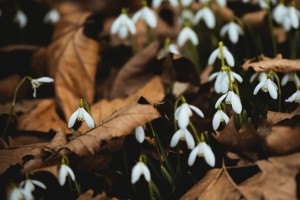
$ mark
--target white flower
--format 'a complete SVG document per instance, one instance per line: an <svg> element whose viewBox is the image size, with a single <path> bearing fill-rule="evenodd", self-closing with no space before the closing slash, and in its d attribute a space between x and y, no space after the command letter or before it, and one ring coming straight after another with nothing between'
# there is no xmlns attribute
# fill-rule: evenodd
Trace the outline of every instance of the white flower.
<svg viewBox="0 0 300 200"><path fill-rule="evenodd" d="M277 94L278 96L277 92L278 88L276 84L269 78L267 78L267 79L259 83L255 88L253 94L256 95L259 90L259 89L263 88L261 89L265 92L269 92L270 96L274 99L277 99Z"/></svg>
<svg viewBox="0 0 300 200"><path fill-rule="evenodd" d="M295 102L300 104L300 86L298 86L297 89L297 91L291 96L286 100L284 101L288 102L292 102L295 101Z"/></svg>
<svg viewBox="0 0 300 200"><path fill-rule="evenodd" d="M46 189L46 187L42 182L35 180L28 179L24 181L23 180L20 184L20 187L24 188L25 191L30 191L30 194L33 190L34 192L35 186L33 185L36 185L44 189Z"/></svg>
<svg viewBox="0 0 300 200"><path fill-rule="evenodd" d="M194 0L179 0L181 1L181 5L184 7L186 7L190 5L193 1Z"/></svg>
<svg viewBox="0 0 300 200"><path fill-rule="evenodd" d="M79 108L73 113L69 119L68 126L70 129L75 123L76 119L78 119L80 121L86 121L87 124L89 128L93 128L95 127L95 123L93 119L89 113L83 108L83 103L81 99L79 103Z"/></svg>
<svg viewBox="0 0 300 200"><path fill-rule="evenodd" d="M288 81L294 81L294 82L297 86L300 85L299 78L296 73L288 73L290 74L285 74L282 79L281 82L281 84L282 86L286 85Z"/></svg>
<svg viewBox="0 0 300 200"><path fill-rule="evenodd" d="M35 99L36 95L36 88L37 88L43 84L41 83L48 83L53 82L53 79L48 77L40 77L42 78L35 79L31 79L31 81L32 87L34 91L33 96Z"/></svg>
<svg viewBox="0 0 300 200"><path fill-rule="evenodd" d="M148 26L152 28L155 28L157 25L157 18L154 12L146 6L145 6L142 8L133 15L132 19L135 24L140 18L145 21Z"/></svg>
<svg viewBox="0 0 300 200"><path fill-rule="evenodd" d="M283 23L284 17L286 14L288 10L286 6L284 4L280 3L273 9L272 15L273 13L273 19L277 22L275 23L281 24Z"/></svg>
<svg viewBox="0 0 300 200"><path fill-rule="evenodd" d="M186 103L182 103L175 111L175 119L179 121L178 122L179 127L183 129L186 128L189 122L189 117L192 116L193 113L192 113L191 109L195 111L199 116L203 118L204 116L203 112L198 108L192 105L190 105Z"/></svg>
<svg viewBox="0 0 300 200"><path fill-rule="evenodd" d="M164 48L163 48L159 51L159 55L163 57L169 54L170 53L177 55L180 55L180 53L178 49L177 45L173 44L170 44L170 39L167 39L165 44Z"/></svg>
<svg viewBox="0 0 300 200"><path fill-rule="evenodd" d="M189 39L193 45L196 46L198 45L199 41L197 36L195 32L188 26L187 26L183 28L179 34L177 39L177 43L179 46L183 46Z"/></svg>
<svg viewBox="0 0 300 200"><path fill-rule="evenodd" d="M220 124L220 122L225 122L227 124L229 120L229 117L223 112L224 111L220 109L220 110L218 109L216 113L215 113L212 121L213 129L216 130L217 130Z"/></svg>
<svg viewBox="0 0 300 200"><path fill-rule="evenodd" d="M155 8L159 7L161 4L163 0L153 0L152 3L152 7ZM168 0L171 5L175 7L178 6L178 1L176 0Z"/></svg>
<svg viewBox="0 0 300 200"><path fill-rule="evenodd" d="M258 77L259 82L265 81L267 78L267 73L263 72L259 73L257 72L253 74L250 78L250 82L251 84L258 75Z"/></svg>
<svg viewBox="0 0 300 200"><path fill-rule="evenodd" d="M175 147L178 144L179 140L184 140L182 141L186 140L187 144L187 146L191 149L193 149L195 146L195 142L193 137L191 133L185 128L181 128L176 132L175 133L172 138L170 144L171 147Z"/></svg>
<svg viewBox="0 0 300 200"><path fill-rule="evenodd" d="M242 107L240 99L238 95L237 95L232 91L228 91L228 92L220 97L217 101L215 105L216 110L217 108L220 104L223 99L225 99L225 103L228 104L232 104L232 109L238 114L240 114L242 110ZM225 98L226 96L226 100Z"/></svg>
<svg viewBox="0 0 300 200"><path fill-rule="evenodd" d="M292 28L297 29L298 29L299 25L299 20L300 14L298 10L293 6L289 6L291 7L288 7L286 13L283 18L283 22L282 23L285 30L288 31Z"/></svg>
<svg viewBox="0 0 300 200"><path fill-rule="evenodd" d="M200 142L191 152L188 159L188 165L191 166L193 165L196 159L197 155L205 158L206 163L212 167L216 166L215 165L215 157L213 152L212 151L211 147L204 142Z"/></svg>
<svg viewBox="0 0 300 200"><path fill-rule="evenodd" d="M227 62L228 65L232 67L233 67L235 63L234 59L232 55L229 51L226 46L223 46L222 49L222 53L223 51L224 58ZM214 50L211 54L208 60L208 64L211 65L214 63L217 57L218 57L220 60L221 56L220 48L218 48Z"/></svg>
<svg viewBox="0 0 300 200"><path fill-rule="evenodd" d="M220 31L220 36L223 37L224 37L227 32L229 37L229 38L232 43L235 44L237 43L239 38L239 34L242 35L243 35L243 31L241 27L237 24L237 23L231 22L227 24L222 27Z"/></svg>
<svg viewBox="0 0 300 200"><path fill-rule="evenodd" d="M60 15L56 9L54 8L51 9L51 10L47 12L44 18L44 23L51 23L53 24L59 21L60 17Z"/></svg>
<svg viewBox="0 0 300 200"><path fill-rule="evenodd" d="M219 4L218 5L222 7L226 6L226 0L217 0L215 1Z"/></svg>
<svg viewBox="0 0 300 200"><path fill-rule="evenodd" d="M269 7L269 3L270 1L273 5L277 3L277 0L256 0L256 4L257 2L258 4L259 5L261 9L267 9Z"/></svg>
<svg viewBox="0 0 300 200"><path fill-rule="evenodd" d="M214 15L210 8L206 7L205 7L201 9L196 13L196 14L193 20L193 24L195 25L198 24L201 19L203 19L206 25L209 29L213 29L215 26L216 20Z"/></svg>
<svg viewBox="0 0 300 200"><path fill-rule="evenodd" d="M193 22L194 14L192 10L185 8L181 11L179 18L179 20L180 24L184 24L184 22L192 23Z"/></svg>
<svg viewBox="0 0 300 200"><path fill-rule="evenodd" d="M20 28L24 28L26 26L28 19L27 21L27 17L23 11L19 9L16 14L14 20L14 22L19 24Z"/></svg>
<svg viewBox="0 0 300 200"><path fill-rule="evenodd" d="M234 72L230 71L229 70L230 80L229 82L228 74L227 73L227 69L225 69L218 72L216 72L210 75L209 80L210 81L216 78L215 84L214 86L216 93L225 93L227 92L229 88L230 81L234 82L235 79L241 83L243 81L242 77L238 74Z"/></svg>
<svg viewBox="0 0 300 200"><path fill-rule="evenodd" d="M25 199L25 197L26 197L24 193L24 189L20 188L14 187L11 191L8 196L8 200L14 200Z"/></svg>
<svg viewBox="0 0 300 200"><path fill-rule="evenodd" d="M144 130L142 126L139 126L135 128L135 134L136 140L140 143L142 143L143 142L145 138L145 134Z"/></svg>
<svg viewBox="0 0 300 200"><path fill-rule="evenodd" d="M58 180L60 185L63 186L65 184L66 180L66 176L69 175L74 182L75 180L75 176L71 168L65 164L62 164L60 167L58 175Z"/></svg>
<svg viewBox="0 0 300 200"><path fill-rule="evenodd" d="M151 177L150 172L147 166L142 162L138 162L133 168L132 170L131 179L131 183L133 184L137 182L142 174L144 175L145 179L147 182L151 181Z"/></svg>
<svg viewBox="0 0 300 200"><path fill-rule="evenodd" d="M127 38L129 31L132 35L136 34L136 28L132 20L127 16L126 11L122 11L122 13L113 23L110 30L111 34L115 34L118 33L118 36L122 39L123 39Z"/></svg>

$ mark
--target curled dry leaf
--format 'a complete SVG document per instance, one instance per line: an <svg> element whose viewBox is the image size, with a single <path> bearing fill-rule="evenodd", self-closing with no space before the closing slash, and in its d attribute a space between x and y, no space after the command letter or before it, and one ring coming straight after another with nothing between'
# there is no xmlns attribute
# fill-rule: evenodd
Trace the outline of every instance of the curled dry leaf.
<svg viewBox="0 0 300 200"><path fill-rule="evenodd" d="M244 123L240 130L236 130L234 122L234 117L232 116L227 124L224 129L220 131L216 131L216 135L212 134L218 142L225 146L228 150L235 152L251 152L256 151L258 147L259 148L261 141L261 139L257 133L253 126L247 127L248 126Z"/></svg>
<svg viewBox="0 0 300 200"><path fill-rule="evenodd" d="M244 70L249 70L247 69L251 68L256 72L268 72L271 70L275 72L280 72L285 74L294 72L299 71L300 71L300 60L294 60L282 59L282 58L281 54L278 54L278 56L276 58L272 59L265 57L264 56L261 60L256 57L245 62L242 67L243 67Z"/></svg>
<svg viewBox="0 0 300 200"><path fill-rule="evenodd" d="M96 156L104 157L106 159L102 159L102 163L97 163L98 170L106 168L110 160L115 153L121 148L123 136L129 135L133 131L135 127L144 125L148 122L156 118L161 117L158 111L143 98L138 96L136 99L119 110L104 120L102 124L93 129L92 129L81 135L72 141L65 145L59 148L65 151L59 152L61 154L69 153L67 152L69 151L78 155L78 156L85 157L92 162L94 158L95 154L97 154ZM138 103L140 102L144 102L144 104Z"/></svg>
<svg viewBox="0 0 300 200"><path fill-rule="evenodd" d="M90 104L93 102L95 90L94 91L95 81L95 75L97 68L97 64L99 60L98 51L99 53L99 44L95 41L84 36L83 31L83 25L86 19L91 13L78 10L76 12L72 12L63 16L61 20L56 25L52 43L45 49L41 49L35 53L37 54L32 58L41 60L42 61L33 60L33 63L40 64L46 63L49 75L54 78L55 91L58 104L63 111L66 117L70 116L78 106L78 99L83 98ZM41 68L38 66L33 66L36 68Z"/></svg>
<svg viewBox="0 0 300 200"><path fill-rule="evenodd" d="M245 13L247 14L243 15L242 20L244 23L248 23L249 24L254 28L260 28L264 26L265 24L265 16L267 15L267 11L264 9L262 10L260 10L255 12Z"/></svg>

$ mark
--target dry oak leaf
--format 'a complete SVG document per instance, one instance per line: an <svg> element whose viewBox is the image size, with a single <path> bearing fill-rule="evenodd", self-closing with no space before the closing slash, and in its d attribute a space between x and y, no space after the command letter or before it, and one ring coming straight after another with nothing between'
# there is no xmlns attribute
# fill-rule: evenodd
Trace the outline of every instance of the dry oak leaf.
<svg viewBox="0 0 300 200"><path fill-rule="evenodd" d="M162 101L165 96L165 93L162 81L160 77L156 75L144 86L137 91L136 93L131 95L124 99L118 98L111 101L104 99L100 101L99 101L91 106L91 112L93 117L96 124L96 125L101 123L103 119L104 119L110 115L115 111L129 103L138 95L140 95L144 97L148 100L152 102L158 102ZM79 131L83 133L90 129L86 124L87 123L83 123L79 130Z"/></svg>
<svg viewBox="0 0 300 200"><path fill-rule="evenodd" d="M44 99L34 108L29 113L25 115L25 114L18 118L18 129L21 130L32 130L36 131L47 132L52 129L55 130L59 127L63 128L63 129L67 130L68 128L65 122L60 119L56 112L56 107L53 99Z"/></svg>
<svg viewBox="0 0 300 200"><path fill-rule="evenodd" d="M151 105L143 97L137 96L135 100L125 106L104 120L102 124L98 125L97 127L86 132L67 144L61 147L70 151L80 156L87 156L94 155L102 149L106 145L114 145L113 140L131 134L134 129L138 126L142 126L156 118L160 117L159 112ZM111 150L111 154L114 152L118 151L121 146L120 144L117 146L113 146L114 149L107 148Z"/></svg>
<svg viewBox="0 0 300 200"><path fill-rule="evenodd" d="M299 173L300 165L300 153L296 153L286 156L269 158L268 160L263 160L256 162L261 171L252 177L243 182L239 184L239 188L245 198L250 200L255 199L278 199L282 199L297 200L297 188L296 177Z"/></svg>
<svg viewBox="0 0 300 200"><path fill-rule="evenodd" d="M294 60L282 59L282 55L280 54L278 54L276 58L272 59L265 57L264 56L261 60L256 57L245 62L242 67L243 67L244 70L249 70L247 69L251 68L256 72L268 72L271 70L275 72L278 72L286 74L298 71L300 71L300 60Z"/></svg>
<svg viewBox="0 0 300 200"><path fill-rule="evenodd" d="M222 144L224 147L230 151L235 152L251 152L256 151L259 146L260 146L261 140L261 139L257 133L253 126L247 127L247 125L243 124L240 130L236 130L234 121L234 117L232 116L227 124L223 130L219 131L215 131L217 135L213 134L212 134L218 142Z"/></svg>
<svg viewBox="0 0 300 200"><path fill-rule="evenodd" d="M69 14L63 15L62 19L57 24L56 22L52 43L46 48L42 48L35 53L34 59L40 59L41 61L34 60L31 62L42 64L46 63L49 76L54 78L54 83L57 102L67 118L71 115L78 106L78 99L83 98L90 104L94 101L95 88L95 76L99 59L98 53L100 48L98 42L86 37L83 33L83 25L86 19L91 13L78 10ZM35 67L39 68L41 67L35 66Z"/></svg>

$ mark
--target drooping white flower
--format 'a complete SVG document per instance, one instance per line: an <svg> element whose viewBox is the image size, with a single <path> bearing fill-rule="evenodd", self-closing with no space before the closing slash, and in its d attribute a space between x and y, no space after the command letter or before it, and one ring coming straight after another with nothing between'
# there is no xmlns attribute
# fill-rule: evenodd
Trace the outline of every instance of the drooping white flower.
<svg viewBox="0 0 300 200"><path fill-rule="evenodd" d="M213 128L215 130L217 130L221 122L225 122L227 124L229 120L229 117L224 113L222 109L218 109L216 113L214 114L212 122Z"/></svg>
<svg viewBox="0 0 300 200"><path fill-rule="evenodd" d="M222 50L224 58L229 66L232 67L234 67L235 63L234 59L232 55L229 51L227 47L223 45ZM214 63L217 57L220 59L221 59L221 55L220 48L218 48L214 50L211 54L208 60L208 64L211 65Z"/></svg>
<svg viewBox="0 0 300 200"><path fill-rule="evenodd" d="M69 175L73 181L75 181L75 177L74 173L71 168L67 165L65 164L61 164L58 174L58 180L60 185L63 186L65 184L66 180L66 176Z"/></svg>
<svg viewBox="0 0 300 200"><path fill-rule="evenodd" d="M145 1L143 1L144 5L142 8L133 15L132 20L135 23L140 19L144 20L149 27L154 28L157 26L157 18L154 12L147 6Z"/></svg>
<svg viewBox="0 0 300 200"><path fill-rule="evenodd" d="M293 101L300 104L300 86L298 86L297 89L297 91L291 96L289 98L284 101L288 102L293 102Z"/></svg>
<svg viewBox="0 0 300 200"><path fill-rule="evenodd" d="M79 104L79 108L73 113L69 119L68 123L68 127L71 128L75 123L76 119L78 119L80 121L86 121L87 124L89 128L93 128L95 127L95 123L93 119L89 113L85 110L83 106L83 102L82 99L80 99Z"/></svg>
<svg viewBox="0 0 300 200"><path fill-rule="evenodd" d="M198 11L197 12L193 20L193 24L195 25L198 24L201 19L203 19L206 25L209 29L213 29L215 27L216 21L214 14L210 8L205 6L206 7L204 7Z"/></svg>
<svg viewBox="0 0 300 200"><path fill-rule="evenodd" d="M283 3L279 3L273 10L272 12L273 18L276 22L276 23L280 24L284 24L283 23L284 18L287 13L288 9L287 8Z"/></svg>
<svg viewBox="0 0 300 200"><path fill-rule="evenodd" d="M60 15L56 9L54 8L51 9L51 10L47 12L44 18L44 23L50 23L54 24L60 20Z"/></svg>
<svg viewBox="0 0 300 200"><path fill-rule="evenodd" d="M8 200L14 200L25 199L25 197L26 197L24 193L24 189L20 188L14 187L10 192L8 195Z"/></svg>
<svg viewBox="0 0 300 200"><path fill-rule="evenodd" d="M184 8L181 12L179 16L179 22L182 26L185 22L191 23L189 24L192 24L194 16L194 12L190 9L186 8Z"/></svg>
<svg viewBox="0 0 300 200"><path fill-rule="evenodd" d="M288 7L285 15L284 15L282 24L284 28L286 31L290 31L291 28L298 29L299 25L299 20L300 14L298 10L293 6L289 6L291 7Z"/></svg>
<svg viewBox="0 0 300 200"><path fill-rule="evenodd" d="M30 79L31 81L32 87L34 91L33 96L35 99L36 95L36 88L37 88L43 84L41 83L48 83L53 82L53 79L49 77L40 77L42 78L34 79Z"/></svg>
<svg viewBox="0 0 300 200"><path fill-rule="evenodd" d="M185 26L181 31L178 36L177 40L177 44L180 46L183 46L189 39L193 45L196 46L200 43L199 42L198 38L196 34L189 26Z"/></svg>
<svg viewBox="0 0 300 200"><path fill-rule="evenodd" d="M300 85L299 78L296 73L288 73L290 74L285 74L282 79L281 81L281 85L283 86L287 84L288 81L295 81L293 82L297 85L296 86Z"/></svg>
<svg viewBox="0 0 300 200"><path fill-rule="evenodd" d="M178 120L178 123L179 127L183 129L186 128L189 122L189 117L193 115L192 110L196 112L199 116L203 118L204 116L203 112L198 108L192 105L186 103L182 103L175 111L175 113L174 115L176 120Z"/></svg>
<svg viewBox="0 0 300 200"><path fill-rule="evenodd" d="M132 184L136 183L139 179L141 175L144 175L145 179L147 182L151 181L151 175L149 170L147 166L142 162L138 162L133 168L132 170L131 177L131 182Z"/></svg>
<svg viewBox="0 0 300 200"><path fill-rule="evenodd" d="M209 76L209 81L211 81L216 78L215 85L214 83L214 88L216 93L221 93L223 87L227 87L221 84L221 83L223 80L227 75L227 74L226 70L222 70L221 68L221 71L217 72L214 73Z"/></svg>
<svg viewBox="0 0 300 200"><path fill-rule="evenodd" d="M163 1L164 0L153 0L152 3L152 7L155 8L159 7ZM178 0L168 0L171 5L175 7L179 6L178 5Z"/></svg>
<svg viewBox="0 0 300 200"><path fill-rule="evenodd" d="M223 26L220 31L220 36L223 37L224 37L226 33L227 33L230 40L233 44L236 44L238 42L239 36L239 35L243 35L243 31L242 29L237 23L233 22L229 22L229 23Z"/></svg>
<svg viewBox="0 0 300 200"><path fill-rule="evenodd" d="M259 72L254 73L250 78L250 82L251 84L258 75L258 79L260 83L261 82L267 79L267 73L263 72L258 73Z"/></svg>
<svg viewBox="0 0 300 200"><path fill-rule="evenodd" d="M217 101L215 105L216 110L217 109L221 102L225 99L225 103L227 104L231 104L232 106L233 111L237 113L238 114L240 114L242 110L242 106L241 101L238 95L237 95L231 90L229 90L226 94L222 95ZM225 98L226 96L226 100Z"/></svg>
<svg viewBox="0 0 300 200"><path fill-rule="evenodd" d="M20 184L20 187L24 188L26 191L30 191L30 192L34 191L35 187L34 185L36 185L44 189L46 189L46 186L41 182L36 180L28 179L24 181L23 180Z"/></svg>
<svg viewBox="0 0 300 200"><path fill-rule="evenodd" d="M193 137L191 133L185 128L180 128L179 130L175 132L171 140L170 145L171 147L175 147L178 144L179 140L186 141L187 145L190 149L193 149L195 146L195 142Z"/></svg>
<svg viewBox="0 0 300 200"><path fill-rule="evenodd" d="M270 96L274 99L277 99L278 94L277 92L278 88L276 84L268 77L267 78L267 79L259 83L255 88L253 93L255 96L258 92L260 88L261 89L265 92L269 92Z"/></svg>
<svg viewBox="0 0 300 200"><path fill-rule="evenodd" d="M27 24L27 17L23 11L19 9L16 14L14 18L14 22L19 24L20 28L24 28Z"/></svg>
<svg viewBox="0 0 300 200"><path fill-rule="evenodd" d="M136 33L136 28L133 21L128 17L126 13L126 9L122 9L122 12L119 16L113 23L110 30L111 34L118 34L118 36L122 39L128 38L127 37L129 33L133 35L137 34Z"/></svg>
<svg viewBox="0 0 300 200"><path fill-rule="evenodd" d="M185 7L189 6L193 1L194 0L180 0L182 6Z"/></svg>
<svg viewBox="0 0 300 200"><path fill-rule="evenodd" d="M259 5L261 9L267 9L269 7L269 3L270 1L273 5L277 3L277 0L256 0L256 4L257 2L258 4Z"/></svg>
<svg viewBox="0 0 300 200"><path fill-rule="evenodd" d="M136 140L140 143L142 143L143 142L145 138L145 134L144 130L142 126L139 126L135 128L135 134Z"/></svg>
<svg viewBox="0 0 300 200"><path fill-rule="evenodd" d="M204 142L200 142L191 152L188 159L188 165L191 166L193 165L196 159L197 155L200 157L204 157L204 158L206 162L209 166L214 167L215 165L215 157L213 152L212 151L211 147Z"/></svg>

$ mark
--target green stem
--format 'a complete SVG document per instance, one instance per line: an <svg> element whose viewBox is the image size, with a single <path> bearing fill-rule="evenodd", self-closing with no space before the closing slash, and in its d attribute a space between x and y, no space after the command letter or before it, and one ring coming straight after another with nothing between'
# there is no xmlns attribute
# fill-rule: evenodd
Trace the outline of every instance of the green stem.
<svg viewBox="0 0 300 200"><path fill-rule="evenodd" d="M276 41L275 37L273 24L272 21L272 17L270 9L270 4L269 2L265 2L267 3L267 14L269 27L271 36L273 49L274 57L278 56L277 55L277 48Z"/></svg>
<svg viewBox="0 0 300 200"><path fill-rule="evenodd" d="M15 90L13 99L10 110L8 118L3 132L2 135L3 139L5 137L8 126L11 118L12 114L14 108L17 95L17 93L20 87L26 79L31 80L32 80L32 78L28 76L25 76L17 86Z"/></svg>
<svg viewBox="0 0 300 200"><path fill-rule="evenodd" d="M194 62L196 69L197 73L200 74L201 74L202 70L200 64L199 54L198 51L197 46L194 45L194 43L193 45L191 41L189 41L189 45L191 50L192 58L192 59Z"/></svg>
<svg viewBox="0 0 300 200"><path fill-rule="evenodd" d="M223 43L221 40L219 43L220 54L221 56L221 61L222 67L225 67L225 61L223 51Z"/></svg>
<svg viewBox="0 0 300 200"><path fill-rule="evenodd" d="M149 191L150 197L151 200L155 199L154 198L153 194L151 181L149 181L148 184Z"/></svg>
<svg viewBox="0 0 300 200"><path fill-rule="evenodd" d="M159 158L160 164L161 167L162 165L161 155L158 147L158 145L159 145L157 141L156 135L153 128L152 124L150 122L148 123L151 129L152 134L155 141L155 145L157 153Z"/></svg>
<svg viewBox="0 0 300 200"><path fill-rule="evenodd" d="M278 76L275 72L271 71L269 72L272 73L274 76L277 82L278 88L278 96L279 100L278 105L278 111L281 112L281 90L280 81Z"/></svg>
<svg viewBox="0 0 300 200"><path fill-rule="evenodd" d="M189 121L189 124L193 131L196 138L199 143L200 141L200 139L196 129L191 121Z"/></svg>

